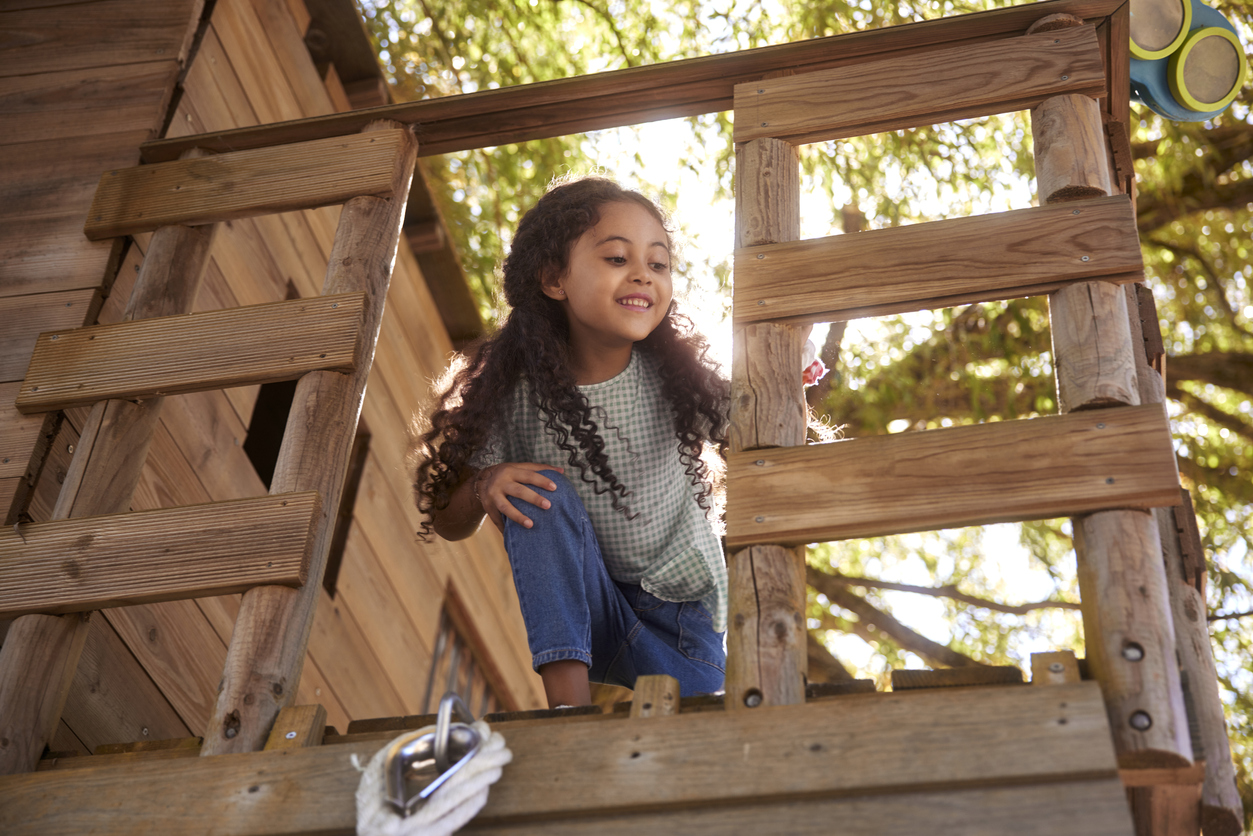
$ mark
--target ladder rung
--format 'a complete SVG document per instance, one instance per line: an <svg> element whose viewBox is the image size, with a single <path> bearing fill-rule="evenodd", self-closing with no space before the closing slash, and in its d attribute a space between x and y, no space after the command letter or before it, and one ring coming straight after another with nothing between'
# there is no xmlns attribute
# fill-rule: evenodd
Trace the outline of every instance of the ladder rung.
<svg viewBox="0 0 1253 836"><path fill-rule="evenodd" d="M1026 109L1050 97L1065 94L1105 95L1106 88L1102 58L1094 26L1087 26L922 52L801 74L737 84L734 97L736 143L772 136L798 145Z"/></svg>
<svg viewBox="0 0 1253 836"><path fill-rule="evenodd" d="M116 515L31 523L0 530L0 619L31 613L66 613L137 604L238 593L259 585L301 586L306 580L311 526L319 505L317 492L304 492Z"/></svg>
<svg viewBox="0 0 1253 836"><path fill-rule="evenodd" d="M178 316L147 319L40 335L16 403L20 412L43 412L112 399L136 399L292 379L312 370L351 371L356 365L360 344L365 298L363 293L316 297Z"/></svg>
<svg viewBox="0 0 1253 836"><path fill-rule="evenodd" d="M766 543L792 545L975 525L1075 515L1104 509L1163 507L1179 504L1179 483L1166 414L1160 403L840 441L825 444L734 453L728 460L727 545L734 548Z"/></svg>
<svg viewBox="0 0 1253 836"><path fill-rule="evenodd" d="M153 230L169 224L196 225L237 218L331 205L362 195L390 195L405 175L402 164L407 141L405 129L391 129L169 162L107 172L100 180L83 233L93 240Z"/></svg>
<svg viewBox="0 0 1253 836"><path fill-rule="evenodd" d="M1143 280L1143 266L1133 208L1127 196L1117 196L814 239L739 249L734 256L734 309L736 322L769 321L820 322L884 315L1047 292L1071 282L1101 278L1123 282Z"/></svg>

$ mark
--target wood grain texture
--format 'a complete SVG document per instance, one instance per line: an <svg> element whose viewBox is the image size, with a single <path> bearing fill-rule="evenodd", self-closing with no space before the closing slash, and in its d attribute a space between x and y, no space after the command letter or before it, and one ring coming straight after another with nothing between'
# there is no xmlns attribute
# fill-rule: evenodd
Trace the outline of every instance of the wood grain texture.
<svg viewBox="0 0 1253 836"><path fill-rule="evenodd" d="M674 716L679 714L680 690L678 680L665 674L641 676L636 681L630 711L630 718L645 718Z"/></svg>
<svg viewBox="0 0 1253 836"><path fill-rule="evenodd" d="M22 379L39 333L53 329L67 329L79 327L94 318L100 303L100 293L93 288L54 293L46 293L0 298L0 322L4 322L4 328L0 330L0 381L7 382Z"/></svg>
<svg viewBox="0 0 1253 836"><path fill-rule="evenodd" d="M326 709L320 704L290 706L280 711L270 732L264 750L300 748L321 745L325 731L327 714Z"/></svg>
<svg viewBox="0 0 1253 836"><path fill-rule="evenodd" d="M1186 506L1154 509L1166 567L1167 587L1180 666L1186 676L1191 697L1190 705L1202 749L1193 753L1196 760L1204 759L1205 769L1200 804L1205 836L1239 836L1244 818L1243 803L1239 794L1206 615L1207 609L1204 598L1194 584L1188 583L1185 562L1180 546L1180 527L1175 516L1192 513Z"/></svg>
<svg viewBox="0 0 1253 836"><path fill-rule="evenodd" d="M773 136L798 145L1021 110L1052 96L1068 93L1098 95L1105 90L1104 72L1094 26L912 53L906 61L897 56L794 76L742 83L735 87L735 142Z"/></svg>
<svg viewBox="0 0 1253 836"><path fill-rule="evenodd" d="M24 475L26 473L27 465L44 425L44 416L24 415L17 411L14 402L20 387L18 382L0 384L0 478Z"/></svg>
<svg viewBox="0 0 1253 836"><path fill-rule="evenodd" d="M358 361L365 296L361 292L128 322L40 335L16 404L25 413L36 413L87 405L106 399L139 400L168 395L293 379L307 372L323 369L350 373Z"/></svg>
<svg viewBox="0 0 1253 836"><path fill-rule="evenodd" d="M1011 787L1016 794L1030 784L1109 782L1126 816L1099 690L1092 682L1041 688L942 689L896 694L855 694L828 701L749 712L693 712L641 722L519 723L506 733L515 758L474 823L476 828L511 824L526 816L550 818L615 814L625 810L653 813L771 801L790 803L902 793ZM386 740L222 758L205 758L95 770L15 776L0 781L0 826L37 822L41 834L65 833L107 821L114 833L203 832L297 833L351 830L355 820L354 793L359 780L349 756L368 759Z"/></svg>
<svg viewBox="0 0 1253 836"><path fill-rule="evenodd" d="M790 705L804 702L805 677L808 665L805 622L804 549L765 545L741 550L728 556L729 606L727 642L726 710L739 711L767 706Z"/></svg>
<svg viewBox="0 0 1253 836"><path fill-rule="evenodd" d="M1166 579L1162 570L1162 548L1153 515L1144 511L1117 510L1095 513L1073 521L1088 664L1103 691L1120 765L1126 768L1147 767L1178 767L1190 765L1193 756L1181 687Z"/></svg>
<svg viewBox="0 0 1253 836"><path fill-rule="evenodd" d="M1026 519L1043 519L1105 508L1166 506L1178 502L1178 482L1166 416L1160 405L1150 405L855 439L798 448L730 454L728 461L727 544L731 548L763 543L797 544Z"/></svg>
<svg viewBox="0 0 1253 836"><path fill-rule="evenodd" d="M351 376L322 371L306 374L298 384L271 485L271 493L316 490L324 501L323 512L315 527L308 583L301 591L280 587L258 587L245 594L228 653L222 690L205 736L204 755L260 749L278 711L294 699L315 614L328 549L363 396L373 357L398 244L410 179L416 160L416 145L408 131L395 131L392 124L381 124L363 134L381 133L406 139L402 155L405 175L389 198L357 197L344 205L328 265L323 294L365 292L368 304L365 309L361 360Z"/></svg>
<svg viewBox="0 0 1253 836"><path fill-rule="evenodd" d="M1084 95L1071 94L1047 99L1032 109L1031 114L1037 186L1041 204L1108 195L1115 192L1107 159L1107 140L1097 100Z"/></svg>
<svg viewBox="0 0 1253 836"><path fill-rule="evenodd" d="M962 301L990 300L1037 293L1072 282L1099 277L1122 282L1143 280L1143 265L1132 207L1126 197L1116 197L868 231L789 243L736 249L735 258L734 316L737 323L767 320L811 323L944 307Z"/></svg>
<svg viewBox="0 0 1253 836"><path fill-rule="evenodd" d="M1088 408L1140 404L1136 359L1128 323L1128 313L1124 288L1101 282L1083 282L1063 288L1048 296L1053 355L1060 409L1065 413Z"/></svg>
<svg viewBox="0 0 1253 836"><path fill-rule="evenodd" d="M405 128L270 147L111 171L102 175L83 233L92 240L146 231L173 224L197 225L250 216L341 203L356 196L390 194L401 176L401 157L411 141Z"/></svg>
<svg viewBox="0 0 1253 836"><path fill-rule="evenodd" d="M1036 685L1053 685L1077 682L1081 679L1077 660L1073 651L1036 652L1031 654L1031 684Z"/></svg>
<svg viewBox="0 0 1253 836"><path fill-rule="evenodd" d="M239 592L264 583L298 586L306 580L310 525L318 507L317 494L309 492L129 514L34 523L23 526L20 534L8 529L0 530L0 619L34 613L58 614Z"/></svg>
<svg viewBox="0 0 1253 836"><path fill-rule="evenodd" d="M969 15L830 37L592 75L406 103L279 124L217 132L193 138L154 141L143 146L143 157L148 163L175 159L184 149L199 146L213 151L252 148L354 133L374 119L386 119L417 126L423 156L733 109L734 86L779 70L807 71L860 63L902 51L1018 36L1041 16L1062 11L1085 19L1103 18L1119 7L1121 0L1052 0Z"/></svg>

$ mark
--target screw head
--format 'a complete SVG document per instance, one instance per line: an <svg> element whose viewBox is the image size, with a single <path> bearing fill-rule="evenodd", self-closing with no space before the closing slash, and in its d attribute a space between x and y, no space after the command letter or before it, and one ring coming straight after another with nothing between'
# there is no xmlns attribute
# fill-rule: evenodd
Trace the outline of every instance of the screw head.
<svg viewBox="0 0 1253 836"><path fill-rule="evenodd" d="M1121 649L1121 656L1127 661L1136 662L1143 660L1145 653L1142 647L1136 643L1129 643Z"/></svg>
<svg viewBox="0 0 1253 836"><path fill-rule="evenodd" d="M1061 78L1061 80L1065 81L1069 79L1069 76L1067 75L1062 75Z"/></svg>
<svg viewBox="0 0 1253 836"><path fill-rule="evenodd" d="M765 465L765 460L761 459L757 459L759 460L756 460L755 465L760 467Z"/></svg>
<svg viewBox="0 0 1253 836"><path fill-rule="evenodd" d="M141 730L141 734L144 736L149 736L150 733L148 727L143 727Z"/></svg>
<svg viewBox="0 0 1253 836"><path fill-rule="evenodd" d="M758 523L763 523L764 521L764 516L757 516L754 520Z"/></svg>
<svg viewBox="0 0 1253 836"><path fill-rule="evenodd" d="M758 306L763 306L766 304L764 300L759 300L757 303Z"/></svg>
<svg viewBox="0 0 1253 836"><path fill-rule="evenodd" d="M752 708L759 707L763 701L763 697L760 691L752 689L744 696L744 704L748 707Z"/></svg>
<svg viewBox="0 0 1253 836"><path fill-rule="evenodd" d="M1072 215L1079 215L1081 214L1081 210L1076 209L1072 211Z"/></svg>
<svg viewBox="0 0 1253 836"><path fill-rule="evenodd" d="M1152 718L1148 713L1142 710L1138 710L1130 715L1129 722L1132 728L1138 731L1146 731L1152 727Z"/></svg>
<svg viewBox="0 0 1253 836"><path fill-rule="evenodd" d="M290 731L286 733L285 738L289 740L295 739L298 733L294 731Z"/></svg>
<svg viewBox="0 0 1253 836"><path fill-rule="evenodd" d="M1101 422L1096 425L1097 430L1098 429L1103 429L1106 427L1106 423Z"/></svg>
<svg viewBox="0 0 1253 836"><path fill-rule="evenodd" d="M765 255L763 254L758 254L757 257L758 260L763 260L765 257Z"/></svg>
<svg viewBox="0 0 1253 836"><path fill-rule="evenodd" d="M1082 256L1081 261L1086 262L1090 261L1090 257L1085 255L1086 256Z"/></svg>
<svg viewBox="0 0 1253 836"><path fill-rule="evenodd" d="M59 335L57 335L53 334L50 339L53 341L55 341L59 339Z"/></svg>
<svg viewBox="0 0 1253 836"><path fill-rule="evenodd" d="M1115 483L1115 478L1113 477L1107 477L1105 481L1107 485L1108 484L1112 484L1111 485Z"/></svg>
<svg viewBox="0 0 1253 836"><path fill-rule="evenodd" d="M1054 662L1049 664L1048 669L1051 673L1059 674L1064 671L1064 667L1062 663L1058 662Z"/></svg>

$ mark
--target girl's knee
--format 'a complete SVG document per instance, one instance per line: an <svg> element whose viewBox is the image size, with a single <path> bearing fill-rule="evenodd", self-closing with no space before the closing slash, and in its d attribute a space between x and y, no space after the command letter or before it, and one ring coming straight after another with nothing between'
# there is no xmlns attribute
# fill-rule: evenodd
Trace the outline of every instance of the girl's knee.
<svg viewBox="0 0 1253 836"><path fill-rule="evenodd" d="M560 472L555 470L544 470L539 473L552 480L557 489L550 491L533 485L535 491L551 503L548 509L539 508L527 501L510 496L511 503L523 513L537 523L544 517L552 517L577 522L586 519L586 512L582 502L570 480Z"/></svg>

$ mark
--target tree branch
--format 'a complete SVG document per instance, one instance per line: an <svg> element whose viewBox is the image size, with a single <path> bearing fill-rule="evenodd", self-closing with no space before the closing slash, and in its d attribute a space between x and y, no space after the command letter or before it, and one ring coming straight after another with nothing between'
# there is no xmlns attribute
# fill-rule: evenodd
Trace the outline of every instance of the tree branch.
<svg viewBox="0 0 1253 836"><path fill-rule="evenodd" d="M978 666L983 664L961 653L927 638L848 590L833 577L811 567L806 567L807 582L816 590L824 595L834 604L856 615L860 621L890 637L903 648L912 652L934 665L953 667Z"/></svg>
<svg viewBox="0 0 1253 836"><path fill-rule="evenodd" d="M1249 616L1253 616L1253 610L1236 613L1221 613L1210 615L1206 618L1210 622L1222 620L1228 620L1241 619Z"/></svg>
<svg viewBox="0 0 1253 836"><path fill-rule="evenodd" d="M1226 428L1252 442L1253 442L1253 427L1236 416L1226 412L1181 388L1173 377L1168 376L1166 393L1168 397L1180 402L1187 411L1200 415L1212 422Z"/></svg>
<svg viewBox="0 0 1253 836"><path fill-rule="evenodd" d="M1080 604L1061 600L1049 600L1018 605L1011 605L989 600L960 592L953 584L939 587L926 587L823 572L823 574L842 585L891 590L953 599L978 607L1013 615L1024 615L1032 611L1043 609L1080 609Z"/></svg>
<svg viewBox="0 0 1253 836"><path fill-rule="evenodd" d="M1168 374L1176 380L1189 380L1207 383L1253 395L1253 354L1232 352L1208 352L1208 353L1173 356L1168 359Z"/></svg>

